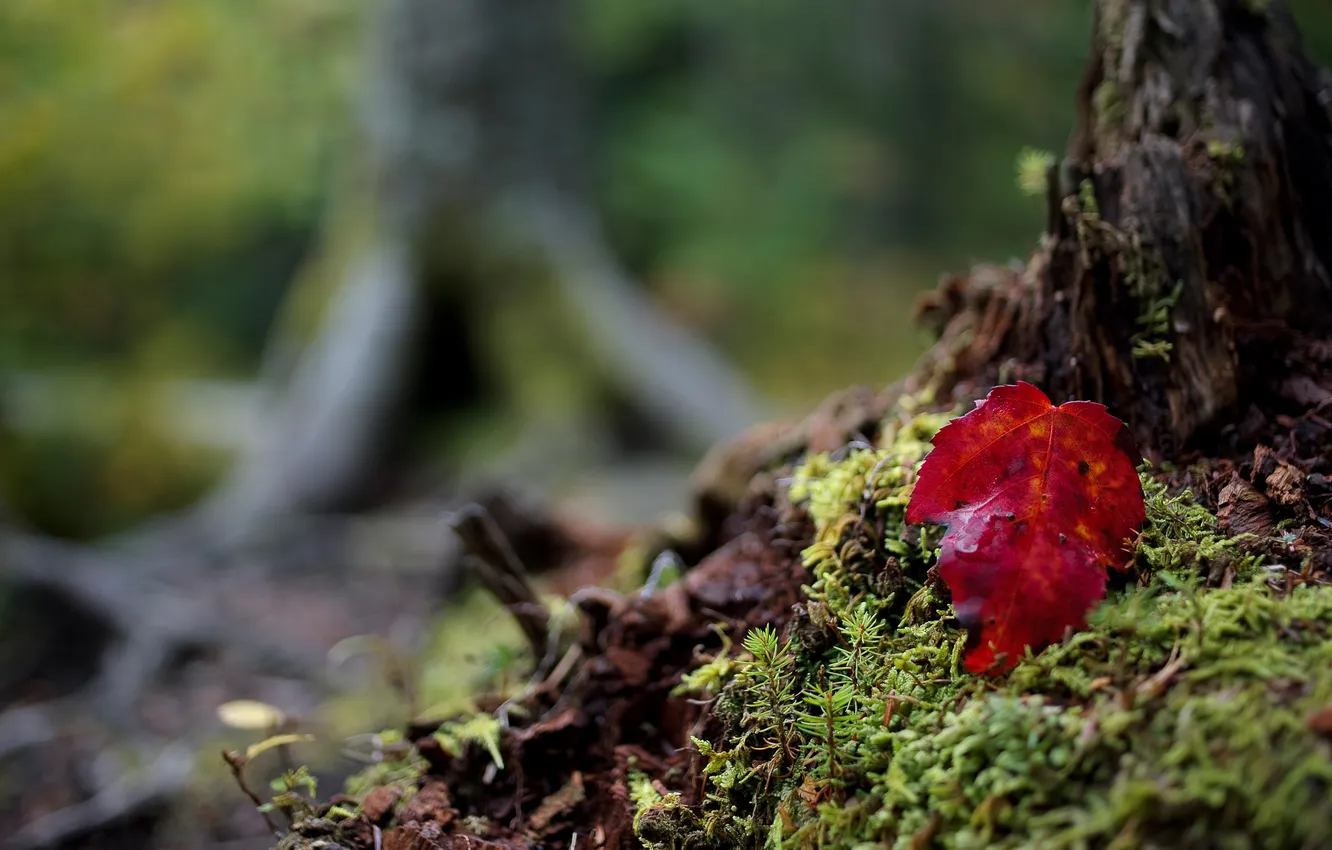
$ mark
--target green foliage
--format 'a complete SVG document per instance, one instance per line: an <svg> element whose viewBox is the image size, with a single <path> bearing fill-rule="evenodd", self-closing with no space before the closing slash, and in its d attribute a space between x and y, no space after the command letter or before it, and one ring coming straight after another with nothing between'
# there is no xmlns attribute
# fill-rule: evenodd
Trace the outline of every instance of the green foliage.
<svg viewBox="0 0 1332 850"><path fill-rule="evenodd" d="M175 0L164 2L5 0L0 9L0 228L0 402L0 499L45 530L81 538L106 534L150 514L186 506L212 483L226 459L174 441L168 423L180 415L149 384L162 378L245 374L256 365L270 319L315 230L330 183L330 157L348 143L347 100L365 5L351 0ZM35 432L6 430L24 414L20 402L46 395L75 400L49 410L56 426ZM31 376L67 379L23 393L19 381Z"/></svg>
<svg viewBox="0 0 1332 850"><path fill-rule="evenodd" d="M270 786L275 793L270 802L266 803L259 807L261 812L279 811L284 813L292 823L313 816L317 809L317 781L305 764L287 771L271 781Z"/></svg>
<svg viewBox="0 0 1332 850"><path fill-rule="evenodd" d="M1113 80L1106 80L1098 85L1093 94L1093 107L1095 111L1098 132L1107 132L1118 126L1125 116L1126 109L1118 83Z"/></svg>
<svg viewBox="0 0 1332 850"><path fill-rule="evenodd" d="M629 787L630 799L639 814L651 807L659 804L664 800L663 795L656 790L650 778L645 773L636 770L630 772L629 781Z"/></svg>
<svg viewBox="0 0 1332 850"><path fill-rule="evenodd" d="M1028 147L1021 150L1018 156L1016 167L1018 188L1025 195L1036 197L1045 195L1048 190L1050 169L1054 166L1057 160L1052 152Z"/></svg>
<svg viewBox="0 0 1332 850"><path fill-rule="evenodd" d="M1165 337L1170 331L1170 320L1171 312L1178 302L1184 284L1180 281L1176 283L1173 289L1150 302L1145 312L1136 318L1136 324L1140 329L1131 339L1133 356L1138 358L1157 357L1168 363L1173 346Z"/></svg>
<svg viewBox="0 0 1332 850"><path fill-rule="evenodd" d="M689 809L682 804L680 793L672 792L664 795L658 791L649 777L640 771L630 770L629 787L630 799L635 808L633 826L641 844L647 850L682 850L687 846L710 846L696 841L687 844L689 833L700 831L698 821Z"/></svg>
<svg viewBox="0 0 1332 850"><path fill-rule="evenodd" d="M167 3L128 3L100 0L70 4L15 0L0 5L0 115L9 131L0 144L0 295L0 363L28 367L79 362L88 357L117 358L144 350L172 332L166 322L183 323L194 339L188 352L208 366L209 349L257 342L262 331L246 301L272 304L285 280L273 277L274 247L313 224L323 192L327 156L345 134L345 96L361 6L351 2L189 0Z"/></svg>
<svg viewBox="0 0 1332 850"><path fill-rule="evenodd" d="M742 664L737 679L744 692L747 714L746 718L750 733L745 738L754 740L748 747L754 751L770 754L770 764L778 768L794 758L793 741L796 735L792 720L799 704L795 691L794 656L788 643L782 642L769 626L746 634L744 646L751 657Z"/></svg>
<svg viewBox="0 0 1332 850"><path fill-rule="evenodd" d="M852 611L841 626L843 641L834 648L831 666L831 680L834 686L849 688L853 696L854 706L862 714L876 707L865 702L864 694L873 694L887 674L880 665L879 653L884 645L885 636L884 623L863 606Z"/></svg>
<svg viewBox="0 0 1332 850"><path fill-rule="evenodd" d="M1048 147L1062 143L1073 107L1069 84L1085 58L1090 6L1039 0L1000 13L985 6L965 16L945 4L873 4L852 13L845 6L777 0L746 6L686 0L666 4L581 0L581 52L598 84L602 151L597 158L599 192L615 244L666 298L716 335L774 397L811 402L829 386L873 380L906 367L921 343L898 304L932 284L940 268L963 266L975 256L1022 254L1039 227L1039 212L1012 192L1013 152L1029 140ZM847 334L853 315L878 315L873 331Z"/></svg>
<svg viewBox="0 0 1332 850"><path fill-rule="evenodd" d="M370 755L370 764L361 771L348 777L344 787L346 794L359 799L378 787L393 787L402 791L405 799L415 788L417 781L426 770L427 763L414 746L404 740L400 731L386 730L371 737L374 747Z"/></svg>
<svg viewBox="0 0 1332 850"><path fill-rule="evenodd" d="M184 508L193 502L212 485L227 461L221 454L179 444L168 435L153 416L160 408L155 394L121 382L113 391L115 408L97 403L89 410L71 411L70 427L58 433L20 435L8 430L0 418L0 502L44 531L75 538L90 538L127 527L147 514ZM80 417L96 418L98 426L110 428L110 435L100 436L82 431L89 423Z"/></svg>
<svg viewBox="0 0 1332 850"><path fill-rule="evenodd" d="M1183 281L1172 281L1159 248L1144 241L1130 221L1123 230L1101 217L1095 184L1088 178L1080 182L1076 197L1065 199L1064 211L1073 221L1083 265L1089 268L1098 263L1107 263L1117 270L1129 295L1136 299L1140 311L1135 323L1139 329L1131 336L1132 355L1137 358L1159 358L1168 362L1173 345L1167 337L1172 331L1170 317L1183 289Z"/></svg>
<svg viewBox="0 0 1332 850"><path fill-rule="evenodd" d="M1244 162L1244 150L1242 145L1234 142L1217 139L1207 141L1206 150L1213 167L1212 189L1228 208L1233 203L1236 184L1236 171Z"/></svg>
<svg viewBox="0 0 1332 850"><path fill-rule="evenodd" d="M1091 180L1085 179L1079 183L1078 197L1079 207L1083 215L1090 219L1099 220L1100 216L1099 205L1095 193L1095 187Z"/></svg>
<svg viewBox="0 0 1332 850"><path fill-rule="evenodd" d="M1138 543L1137 557L1140 568L1148 574L1162 573L1171 574L1166 580L1181 581L1193 575L1206 573L1216 564L1234 569L1239 578L1247 578L1255 572L1260 562L1260 558L1244 550L1244 545L1253 535L1228 536L1220 531L1214 515L1196 502L1193 492L1186 489L1172 495L1167 487L1152 476L1148 467L1139 468L1143 487L1147 518Z"/></svg>
<svg viewBox="0 0 1332 850"><path fill-rule="evenodd" d="M1332 781L1332 764L1303 719L1332 694L1325 635L1332 624L1332 591L1304 587L1283 600L1259 583L1222 590L1132 590L1110 601L1095 617L1091 629L1019 666L998 692L971 699L956 711L923 713L901 737L883 785L885 806L866 826L909 834L923 828L933 811L945 818L944 846L1014 846L1073 847L1106 842L1123 835L1176 845L1206 845L1225 835L1248 835L1260 846L1316 846L1328 841L1328 822L1318 813ZM1288 680L1302 685L1284 694Z"/></svg>
<svg viewBox="0 0 1332 850"><path fill-rule="evenodd" d="M919 591L922 572L916 569L929 561L938 529L916 531L907 529L904 519L916 467L928 451L933 434L948 421L948 414L923 413L887 422L882 435L883 449L852 449L843 459L835 461L827 454L809 456L795 471L789 492L792 502L805 504L816 529L815 541L802 555L815 578L809 597L840 610L853 608L852 598L869 592L873 584L879 604L890 604L902 590ZM896 571L879 571L872 555L878 549L892 557ZM867 536L868 519L884 520L884 535L873 541Z"/></svg>
<svg viewBox="0 0 1332 850"><path fill-rule="evenodd" d="M730 657L732 646L730 638L723 629L717 628L723 642L722 650L710 661L682 676L680 684L673 689L672 694L677 696L688 693L715 696L733 676L738 666L737 662Z"/></svg>
<svg viewBox="0 0 1332 850"><path fill-rule="evenodd" d="M493 714L479 713L464 720L454 720L446 722L434 733L434 737L445 751L457 756L461 755L464 747L469 743L475 743L485 748L497 768L504 769L504 761L500 749L500 737L504 725Z"/></svg>
<svg viewBox="0 0 1332 850"><path fill-rule="evenodd" d="M1300 586L1284 596L1270 589L1243 539L1226 537L1188 491L1173 493L1142 469L1147 514L1138 549L1141 583L1111 593L1083 630L1025 659L999 679L970 676L960 666L966 639L953 622L941 586L925 579L935 552L918 545L897 563L922 583L905 605L893 603L872 586L818 597L836 634L827 651L781 641L770 628L747 635L741 675L718 698L741 701L739 719L721 741L696 740L709 786L701 812L671 819L679 837L731 835L735 846L787 848L919 847L929 840L943 848L1135 846L1212 846L1243 838L1244 846L1322 846L1332 839L1325 811L1332 784L1332 757L1304 719L1332 699L1332 587ZM841 461L812 457L791 484L809 504L820 534L837 534L834 545L806 553L812 568L849 585L846 571L864 569L841 554L870 527L895 540L911 539L888 499L865 500L866 481L880 474L911 481L883 449L852 453ZM884 563L883 547L861 546L856 558Z"/></svg>
<svg viewBox="0 0 1332 850"><path fill-rule="evenodd" d="M508 697L525 683L532 661L517 623L490 594L475 588L464 592L434 621L428 643L423 652L416 686L421 704L418 720L437 722L446 718L476 712L473 696L486 691Z"/></svg>

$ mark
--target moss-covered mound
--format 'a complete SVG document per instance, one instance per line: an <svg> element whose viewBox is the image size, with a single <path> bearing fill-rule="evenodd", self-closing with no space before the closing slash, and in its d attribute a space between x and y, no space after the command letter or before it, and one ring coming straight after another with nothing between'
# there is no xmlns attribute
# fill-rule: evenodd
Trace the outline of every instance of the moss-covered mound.
<svg viewBox="0 0 1332 850"><path fill-rule="evenodd" d="M1332 845L1332 593L1301 536L1319 533L1292 514L1262 534L1236 534L1207 507L1243 491L1254 505L1267 497L1222 462L1210 470L1141 469L1147 512L1133 569L1118 578L1086 628L1026 657L1001 677L969 674L961 663L967 640L935 571L941 529L908 525L903 518L917 469L949 412L917 412L911 398L900 398L866 440L850 439L832 453L797 452L768 466L720 534L721 542L672 585L656 581L636 593L581 591L553 623L546 659L530 655L536 676L476 702L481 712L442 725L420 725L328 804L309 804L288 793L277 801L296 821L283 847L453 847L477 840L504 847L792 848L1165 847L1322 847ZM1240 468L1275 496L1258 459Z"/></svg>
<svg viewBox="0 0 1332 850"><path fill-rule="evenodd" d="M886 447L807 459L796 472L789 494L808 505L819 535L803 556L814 578L808 592L819 628L780 637L773 631L750 632L743 657L718 674L699 678L724 723L714 740L696 740L706 760L707 789L699 817L638 815L638 834L648 847L726 846L809 847L1322 847L1332 842L1332 743L1320 736L1320 718L1332 702L1332 587L1299 585L1273 590L1269 571L1185 492L1175 496L1144 471L1149 518L1139 545L1135 581L1113 591L1084 631L1024 660L1002 678L966 674L959 664L966 636L952 618L944 590L931 572L936 554L929 535L901 521L913 474L938 417L911 419Z"/></svg>

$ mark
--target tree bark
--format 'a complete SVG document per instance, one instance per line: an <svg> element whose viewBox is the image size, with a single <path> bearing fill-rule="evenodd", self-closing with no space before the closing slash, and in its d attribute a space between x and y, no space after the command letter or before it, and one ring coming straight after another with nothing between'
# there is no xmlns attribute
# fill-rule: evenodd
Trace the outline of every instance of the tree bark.
<svg viewBox="0 0 1332 850"><path fill-rule="evenodd" d="M1057 401L1072 397L1100 400L1131 424L1144 448L1170 457L1224 430L1241 443L1275 415L1332 401L1332 346L1327 341L1332 324L1332 85L1303 52L1294 22L1282 0L1097 0L1092 55L1078 95L1078 120L1062 165L1050 171L1048 231L1024 268L977 268L969 276L949 279L923 305L942 335L914 381L950 390L1023 378L1041 386ZM1225 424L1248 415L1248 428L1226 429Z"/></svg>

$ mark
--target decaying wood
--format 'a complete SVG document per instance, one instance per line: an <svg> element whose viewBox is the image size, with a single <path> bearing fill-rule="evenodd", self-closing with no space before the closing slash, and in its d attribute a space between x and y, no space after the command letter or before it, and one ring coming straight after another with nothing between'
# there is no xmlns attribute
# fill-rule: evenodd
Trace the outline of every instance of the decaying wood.
<svg viewBox="0 0 1332 850"><path fill-rule="evenodd" d="M1144 447L1169 456L1254 409L1269 416L1332 400L1332 299L1332 84L1304 55L1286 4L1231 0L1097 0L1093 54L1079 96L1079 117L1064 162L1051 172L1049 231L1023 269L984 268L946 283L925 302L926 312L943 332L941 342L927 357L915 384L936 381L942 389L1020 378L1039 384L1055 399L1088 398L1103 401L1132 424Z"/></svg>

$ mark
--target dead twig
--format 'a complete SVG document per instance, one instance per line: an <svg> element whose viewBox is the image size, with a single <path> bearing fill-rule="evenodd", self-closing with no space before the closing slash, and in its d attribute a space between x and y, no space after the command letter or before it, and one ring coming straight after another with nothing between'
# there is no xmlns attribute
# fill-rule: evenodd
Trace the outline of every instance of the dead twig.
<svg viewBox="0 0 1332 850"><path fill-rule="evenodd" d="M508 609L524 633L535 658L542 659L548 654L548 615L545 607L528 580L528 573L505 534L485 507L479 504L471 504L447 517L448 524L463 542L467 555L464 560L477 580Z"/></svg>
<svg viewBox="0 0 1332 850"><path fill-rule="evenodd" d="M276 836L282 833L271 817L269 813L263 809L264 802L253 790L249 785L244 775L244 771L249 762L246 756L242 753L223 750L221 754L239 788L253 803L262 816L270 832Z"/></svg>

